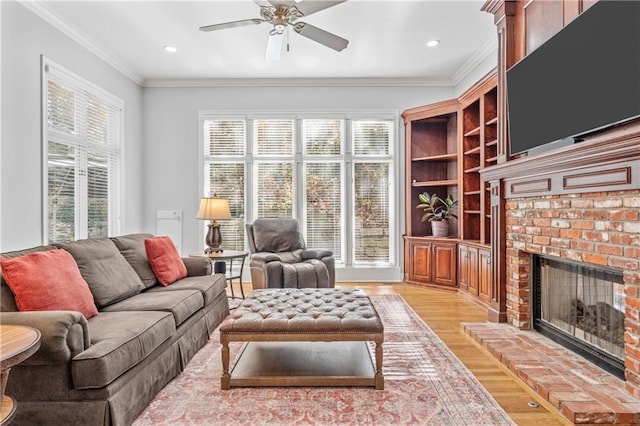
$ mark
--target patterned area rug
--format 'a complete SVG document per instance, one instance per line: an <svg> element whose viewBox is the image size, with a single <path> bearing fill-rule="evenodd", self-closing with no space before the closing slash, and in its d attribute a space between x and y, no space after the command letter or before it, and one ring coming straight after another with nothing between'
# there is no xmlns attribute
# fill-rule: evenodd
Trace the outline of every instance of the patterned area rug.
<svg viewBox="0 0 640 426"><path fill-rule="evenodd" d="M384 361L385 389L381 391L368 388L237 388L226 391L220 391L221 359L221 347L217 333L191 361L184 372L166 386L136 420L133 426L160 425L424 425L514 425L508 416L470 372L398 294L370 296L385 326ZM232 349L232 360L242 345L237 343Z"/></svg>

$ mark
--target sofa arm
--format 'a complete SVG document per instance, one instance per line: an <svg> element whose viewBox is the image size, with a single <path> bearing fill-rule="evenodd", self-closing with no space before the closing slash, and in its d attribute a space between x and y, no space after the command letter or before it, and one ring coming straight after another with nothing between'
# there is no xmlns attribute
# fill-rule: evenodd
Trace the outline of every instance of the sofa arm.
<svg viewBox="0 0 640 426"><path fill-rule="evenodd" d="M332 251L328 250L318 249L309 249L302 251L301 256L303 260L316 259L320 260L326 257L330 257L333 255Z"/></svg>
<svg viewBox="0 0 640 426"><path fill-rule="evenodd" d="M87 319L80 313L75 311L24 311L20 312L0 312L0 323L7 325L21 325L31 327L39 330L41 334L41 345L37 352L21 364L28 365L47 365L63 363L69 361L76 355L90 346L90 338Z"/></svg>
<svg viewBox="0 0 640 426"><path fill-rule="evenodd" d="M186 257L182 259L187 269L187 276L198 276L211 275L212 273L211 261L207 258L201 257Z"/></svg>

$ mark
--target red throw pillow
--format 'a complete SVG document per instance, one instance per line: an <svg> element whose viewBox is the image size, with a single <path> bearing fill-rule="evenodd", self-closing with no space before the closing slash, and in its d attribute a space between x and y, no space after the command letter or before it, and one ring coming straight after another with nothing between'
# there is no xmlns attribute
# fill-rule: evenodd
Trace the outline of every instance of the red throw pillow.
<svg viewBox="0 0 640 426"><path fill-rule="evenodd" d="M155 275L161 285L166 286L178 280L187 276L187 268L177 251L170 237L166 236L145 239L145 248L148 260Z"/></svg>
<svg viewBox="0 0 640 426"><path fill-rule="evenodd" d="M15 296L16 305L20 311L68 310L81 312L87 319L98 314L94 299L87 283L83 278L75 261L71 254L64 250L57 249L41 252L37 252L14 258L6 258L0 259L3 277Z"/></svg>

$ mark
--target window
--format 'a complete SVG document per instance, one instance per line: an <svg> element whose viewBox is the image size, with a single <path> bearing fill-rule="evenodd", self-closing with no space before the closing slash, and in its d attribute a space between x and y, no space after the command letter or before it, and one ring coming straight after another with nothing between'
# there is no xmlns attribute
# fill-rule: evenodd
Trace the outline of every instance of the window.
<svg viewBox="0 0 640 426"><path fill-rule="evenodd" d="M83 238L104 237L117 234L120 230L120 193L121 129L123 102L49 60L44 59L43 75L44 101L43 109L44 149L44 165L47 190L45 194L45 214L46 238L50 243L70 241Z"/></svg>
<svg viewBox="0 0 640 426"><path fill-rule="evenodd" d="M397 121L394 115L362 119L344 114L339 118L308 114L289 116L258 117L246 115L232 117L211 113L201 113L203 143L204 196L218 195L229 199L233 219L220 224L225 248L242 250L245 244L244 224L252 222L256 218L293 216L300 220L308 247L332 249L337 263L343 266L365 265L394 266L396 261L396 221L393 208L395 200L395 130Z"/></svg>

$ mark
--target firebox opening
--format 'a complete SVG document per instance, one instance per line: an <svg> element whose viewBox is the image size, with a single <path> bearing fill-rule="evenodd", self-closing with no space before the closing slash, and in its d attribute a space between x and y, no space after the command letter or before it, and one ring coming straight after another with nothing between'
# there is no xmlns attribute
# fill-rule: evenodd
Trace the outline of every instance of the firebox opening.
<svg viewBox="0 0 640 426"><path fill-rule="evenodd" d="M533 291L532 296L534 329L558 343L579 354L610 373L624 380L624 330L625 306L623 276L621 272L538 255L534 255Z"/></svg>

